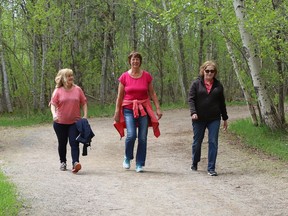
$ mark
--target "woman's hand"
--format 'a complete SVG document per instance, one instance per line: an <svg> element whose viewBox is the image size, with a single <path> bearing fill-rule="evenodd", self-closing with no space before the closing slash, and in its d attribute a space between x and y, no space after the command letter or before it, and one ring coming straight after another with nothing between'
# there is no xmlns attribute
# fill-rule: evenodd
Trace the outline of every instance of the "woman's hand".
<svg viewBox="0 0 288 216"><path fill-rule="evenodd" d="M114 120L117 122L121 121L120 120L120 115L119 111L116 111L114 115Z"/></svg>
<svg viewBox="0 0 288 216"><path fill-rule="evenodd" d="M162 109L158 108L156 110L157 117L158 115L158 120L160 120L163 115L161 110Z"/></svg>
<svg viewBox="0 0 288 216"><path fill-rule="evenodd" d="M198 115L196 113L192 115L192 120L197 120L198 119Z"/></svg>
<svg viewBox="0 0 288 216"><path fill-rule="evenodd" d="M227 119L226 121L225 119L223 126L224 131L227 131L228 125Z"/></svg>
<svg viewBox="0 0 288 216"><path fill-rule="evenodd" d="M55 121L55 123L58 119L58 116L54 115L56 116L53 116L53 121Z"/></svg>

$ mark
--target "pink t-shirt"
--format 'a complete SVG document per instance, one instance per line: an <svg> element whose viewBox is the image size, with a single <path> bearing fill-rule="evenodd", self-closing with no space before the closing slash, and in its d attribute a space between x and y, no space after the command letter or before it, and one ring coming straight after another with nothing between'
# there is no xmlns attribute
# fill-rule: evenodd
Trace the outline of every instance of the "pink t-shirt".
<svg viewBox="0 0 288 216"><path fill-rule="evenodd" d="M74 85L70 90L66 90L64 87L56 88L53 93L50 103L54 105L56 108L56 114L58 117L57 123L64 124L72 124L81 119L81 106L82 106L87 103L87 100L84 94L84 93L80 87L76 85Z"/></svg>
<svg viewBox="0 0 288 216"><path fill-rule="evenodd" d="M150 83L153 79L150 73L146 71L143 71L142 76L138 78L134 78L129 75L128 71L126 71L120 76L118 80L124 85L124 100L133 100L137 99L138 100L144 100L148 98L149 96L148 92L148 88ZM127 108L132 109L133 105L131 104L124 107Z"/></svg>

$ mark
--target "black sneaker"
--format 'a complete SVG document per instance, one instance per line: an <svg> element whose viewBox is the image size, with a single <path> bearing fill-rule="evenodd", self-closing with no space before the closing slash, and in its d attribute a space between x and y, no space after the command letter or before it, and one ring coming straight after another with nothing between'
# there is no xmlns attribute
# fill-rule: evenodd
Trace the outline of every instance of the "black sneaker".
<svg viewBox="0 0 288 216"><path fill-rule="evenodd" d="M218 175L216 171L208 171L208 175L213 176L217 176Z"/></svg>
<svg viewBox="0 0 288 216"><path fill-rule="evenodd" d="M191 170L196 171L197 171L198 167L197 168L197 164L192 164L191 169Z"/></svg>

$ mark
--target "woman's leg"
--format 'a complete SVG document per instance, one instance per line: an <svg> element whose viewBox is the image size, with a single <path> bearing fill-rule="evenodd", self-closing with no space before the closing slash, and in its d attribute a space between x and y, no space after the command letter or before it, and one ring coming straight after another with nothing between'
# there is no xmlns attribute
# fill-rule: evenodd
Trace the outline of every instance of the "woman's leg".
<svg viewBox="0 0 288 216"><path fill-rule="evenodd" d="M201 159L201 148L204 137L206 126L206 122L194 121L192 121L193 133L194 133L192 147L192 164L196 166L197 168L197 164Z"/></svg>
<svg viewBox="0 0 288 216"><path fill-rule="evenodd" d="M133 154L136 137L136 122L133 113L133 111L129 109L125 109L123 110L124 116L127 132L127 134L125 142L125 156L128 160L132 160L134 158L134 154Z"/></svg>
<svg viewBox="0 0 288 216"><path fill-rule="evenodd" d="M71 124L69 127L69 143L71 148L72 164L73 166L75 162L79 162L79 158L80 152L79 147L79 143L80 142L76 141L76 137L80 134L79 133L77 129L76 124Z"/></svg>
<svg viewBox="0 0 288 216"><path fill-rule="evenodd" d="M58 141L58 152L60 160L60 163L64 162L65 164L67 160L66 158L67 148L68 137L69 125L60 124L55 122L53 122L53 127L57 137Z"/></svg>
<svg viewBox="0 0 288 216"><path fill-rule="evenodd" d="M218 151L218 140L220 125L221 120L216 120L212 121L207 124L208 132L208 143L209 147L208 152L208 165L207 170L210 171L215 171L216 160Z"/></svg>
<svg viewBox="0 0 288 216"><path fill-rule="evenodd" d="M148 117L147 115L145 116L139 116L138 121L138 144L136 158L136 165L141 166L145 166L146 156L147 148L147 144L148 126Z"/></svg>

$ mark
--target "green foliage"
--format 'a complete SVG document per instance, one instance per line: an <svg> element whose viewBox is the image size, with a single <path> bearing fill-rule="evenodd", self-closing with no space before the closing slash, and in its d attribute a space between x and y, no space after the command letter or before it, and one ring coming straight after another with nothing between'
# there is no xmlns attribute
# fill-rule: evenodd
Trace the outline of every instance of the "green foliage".
<svg viewBox="0 0 288 216"><path fill-rule="evenodd" d="M12 126L13 127L27 126L31 126L33 125L47 123L52 121L51 117L51 113L49 109L46 109L46 110L42 112L38 111L24 112L20 110L15 111L12 113L6 113L1 115L0 118L0 126L8 127Z"/></svg>
<svg viewBox="0 0 288 216"><path fill-rule="evenodd" d="M227 33L225 37L231 42L239 67L243 70L245 87L256 98L246 62L242 52L242 44L232 1L172 0L164 1L160 0L134 1L129 0L117 1L99 0L75 1L38 0L34 1L4 1L0 2L2 9L0 31L2 35L0 43L3 48L4 52L11 98L15 109L22 109L29 114L31 109L40 109L39 98L45 98L46 106L55 86L54 79L58 70L63 67L69 67L73 69L75 74L75 83L81 85L86 93L96 98L102 98L105 91L105 102L113 101L116 95L115 88L118 78L122 72L128 69L127 56L133 48L133 40L137 40L137 50L144 54L143 68L152 73L155 81L154 86L158 95L163 95L161 101L168 104L186 100L181 97L181 73L187 74L188 83L198 76L199 64L209 58L213 58L219 65L220 79L224 86L230 101L242 95L241 89L237 83L237 78L233 72L233 66L221 31L224 29ZM274 9L270 0L263 0L256 3L252 1L245 2L247 9L247 29L257 40L256 44L264 68L261 79L267 80L267 88L276 104L278 95L276 90L281 80L287 80L287 73L280 77L275 63L277 57L285 64L287 58L288 46L285 40L287 33L287 7L285 3ZM136 11L136 38L132 38L131 25L133 11ZM183 60L179 49L179 32L183 40ZM43 55L43 44L47 47L46 56ZM173 36L173 44L168 43L170 34ZM0 88L3 89L3 81L0 76ZM7 125L15 116L15 115L7 119ZM104 91L99 91L104 84L106 85ZM27 121L34 117L27 114ZM4 93L2 89L0 97L4 99ZM105 36L109 36L109 41L104 41ZM186 70L180 71L184 63ZM110 52L105 60L105 52ZM42 122L41 117L37 122ZM204 30L202 36L200 30Z"/></svg>
<svg viewBox="0 0 288 216"><path fill-rule="evenodd" d="M255 127L252 123L250 119L242 119L244 120L239 120L230 124L228 129L241 138L248 147L262 151L268 155L278 158L282 160L288 161L288 137L287 132L281 131L272 132L269 128L265 126L261 126Z"/></svg>
<svg viewBox="0 0 288 216"><path fill-rule="evenodd" d="M16 189L14 185L7 180L7 176L6 178L0 170L0 198L1 196L0 203L0 216L17 216L21 205L20 201L17 198Z"/></svg>

